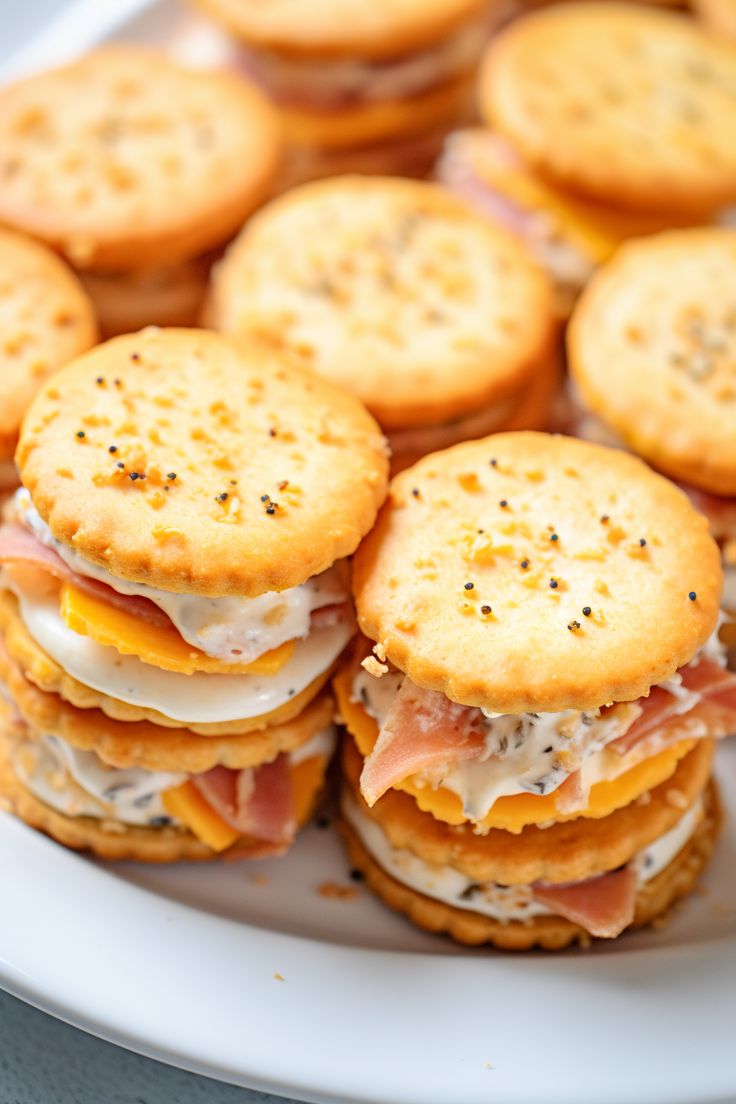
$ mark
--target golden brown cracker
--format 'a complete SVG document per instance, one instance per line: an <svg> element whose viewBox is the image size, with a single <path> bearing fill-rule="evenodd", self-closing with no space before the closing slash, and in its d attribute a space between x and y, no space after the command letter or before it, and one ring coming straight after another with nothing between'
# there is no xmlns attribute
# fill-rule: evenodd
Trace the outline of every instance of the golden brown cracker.
<svg viewBox="0 0 736 1104"><path fill-rule="evenodd" d="M360 627L384 648L389 660L421 686L444 693L454 701L503 713L590 709L615 701L635 700L687 663L716 627L722 584L721 558L704 519L693 508L685 494L630 454L581 441L531 432L498 434L430 455L392 480L389 500L354 560L354 584Z"/></svg>

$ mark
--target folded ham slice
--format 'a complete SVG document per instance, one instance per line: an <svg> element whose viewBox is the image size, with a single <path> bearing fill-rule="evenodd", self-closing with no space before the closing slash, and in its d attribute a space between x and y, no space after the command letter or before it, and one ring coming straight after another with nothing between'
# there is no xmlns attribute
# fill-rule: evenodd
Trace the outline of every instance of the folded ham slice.
<svg viewBox="0 0 736 1104"><path fill-rule="evenodd" d="M167 627L172 624L167 615L150 600L142 596L121 594L106 584L92 578L74 572L55 551L42 543L28 530L17 522L0 526L0 565L8 564L37 568L63 582L70 582L76 587L104 601L109 605L121 609L150 624Z"/></svg>
<svg viewBox="0 0 736 1104"><path fill-rule="evenodd" d="M626 732L608 745L622 756L646 741L652 744L650 752L654 753L693 733L694 723L700 721L707 726L708 736L719 737L736 732L736 674L708 660L702 659L697 664L679 669L684 689L701 695L701 700L686 712L678 711L682 707L679 698L661 686L653 686L648 697L638 700L643 711Z"/></svg>
<svg viewBox="0 0 736 1104"><path fill-rule="evenodd" d="M238 771L219 766L192 778L194 785L219 816L243 835L278 848L285 848L292 842L296 832L296 822L293 781L288 754L280 754L274 761Z"/></svg>
<svg viewBox="0 0 736 1104"><path fill-rule="evenodd" d="M402 683L370 755L366 758L360 780L361 792L370 807L390 788L417 771L474 758L485 748L485 736L482 715L479 710L452 702L442 693L420 688L407 678Z"/></svg>
<svg viewBox="0 0 736 1104"><path fill-rule="evenodd" d="M540 884L533 886L534 900L546 906L554 913L578 924L593 936L604 938L614 938L633 922L637 887L637 876L634 869L627 867L576 883L561 885Z"/></svg>

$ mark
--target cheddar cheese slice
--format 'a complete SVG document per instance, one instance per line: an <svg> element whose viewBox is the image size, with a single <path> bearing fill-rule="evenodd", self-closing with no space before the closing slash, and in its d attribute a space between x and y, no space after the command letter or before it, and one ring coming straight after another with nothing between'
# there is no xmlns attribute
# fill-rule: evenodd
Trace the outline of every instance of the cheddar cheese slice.
<svg viewBox="0 0 736 1104"><path fill-rule="evenodd" d="M100 644L113 647L122 655L134 655L146 663L159 668L184 674L192 674L198 671L221 674L251 674L274 675L286 664L292 654L296 642L288 641L247 664L227 663L207 655L184 640L174 626L161 626L143 622L135 616L75 587L72 583L63 583L60 596L60 613L67 626L75 632L89 637Z"/></svg>

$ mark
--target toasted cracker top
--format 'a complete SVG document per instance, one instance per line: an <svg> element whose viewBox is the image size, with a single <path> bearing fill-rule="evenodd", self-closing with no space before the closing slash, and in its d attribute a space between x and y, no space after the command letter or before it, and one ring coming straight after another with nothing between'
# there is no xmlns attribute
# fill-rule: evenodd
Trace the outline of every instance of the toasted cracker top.
<svg viewBox="0 0 736 1104"><path fill-rule="evenodd" d="M12 456L21 420L32 398L46 378L65 363L94 344L97 338L97 327L92 305L80 284L63 262L42 245L25 236L6 230L0 230L0 459Z"/></svg>
<svg viewBox="0 0 736 1104"><path fill-rule="evenodd" d="M386 657L421 686L440 691L455 701L501 713L581 710L638 698L690 660L716 626L722 583L719 553L703 518L693 509L684 493L629 454L569 438L529 432L499 434L431 455L396 477L378 523L356 555L354 576L359 622L364 632L379 644Z"/></svg>
<svg viewBox="0 0 736 1104"><path fill-rule="evenodd" d="M238 347L224 337L203 330L148 330L109 341L66 367L40 392L25 421L16 455L21 478L55 537L116 576L173 591L214 596L232 594L252 596L297 585L353 551L372 523L386 490L387 460L379 428L357 400L325 381L262 352Z"/></svg>
<svg viewBox="0 0 736 1104"><path fill-rule="evenodd" d="M261 338L359 396L385 428L448 422L518 392L548 353L553 337L552 288L523 245L503 230L498 229L442 188L422 182L393 178L347 176L305 185L277 199L250 221L217 270L211 307L215 328Z"/></svg>
<svg viewBox="0 0 736 1104"><path fill-rule="evenodd" d="M163 266L185 260L225 242L268 192L279 163L282 141L275 111L254 85L239 76L182 68L160 52L132 45L102 47L65 67L32 76L0 91L0 221L28 232L64 253L76 267L109 270Z"/></svg>
<svg viewBox="0 0 736 1104"><path fill-rule="evenodd" d="M635 450L664 472L716 494L736 495L736 231L712 228L671 232L627 243L594 278L577 306L568 336L571 370L585 402Z"/></svg>
<svg viewBox="0 0 736 1104"><path fill-rule="evenodd" d="M554 183L606 204L639 210L704 211L736 200L736 49L710 36L685 15L619 2L587 2L556 5L533 13L511 24L491 44L482 73L480 93L483 114L510 139L530 164Z"/></svg>

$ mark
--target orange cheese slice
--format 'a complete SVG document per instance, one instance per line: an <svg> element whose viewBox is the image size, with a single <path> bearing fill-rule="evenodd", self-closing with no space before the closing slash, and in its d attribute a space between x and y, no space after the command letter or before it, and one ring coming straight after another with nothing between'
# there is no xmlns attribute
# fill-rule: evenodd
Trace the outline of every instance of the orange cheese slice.
<svg viewBox="0 0 736 1104"><path fill-rule="evenodd" d="M499 828L517 834L528 825L569 820L579 817L601 818L630 803L674 774L678 763L694 746L695 740L683 740L655 755L638 763L614 779L596 783L591 787L587 809L571 813L559 812L556 792L544 796L522 793L498 798L481 824L483 829ZM333 680L340 712L362 755L367 757L378 738L378 726L360 704L350 700L353 672L347 668ZM411 795L422 810L449 824L456 825L466 823L468 818L464 815L460 796L444 787L419 786L409 777L395 787Z"/></svg>
<svg viewBox="0 0 736 1104"><path fill-rule="evenodd" d="M551 216L560 232L595 264L601 264L609 258L622 242L630 238L652 234L672 227L678 220L657 218L653 215L640 215L612 209L581 199L558 190L522 168L508 168L484 158L479 168L485 184L507 197L524 210L544 212ZM685 220L679 220L680 225L689 225Z"/></svg>
<svg viewBox="0 0 736 1104"><path fill-rule="evenodd" d="M162 801L167 813L185 825L199 839L217 853L225 850L242 837L210 805L190 780L162 793ZM314 755L291 767L293 785L295 818L298 826L302 826L311 814L324 777L327 761L323 755Z"/></svg>
<svg viewBox="0 0 736 1104"><path fill-rule="evenodd" d="M168 814L183 823L199 839L213 850L219 852L228 848L240 837L240 833L229 825L210 805L191 781L187 781L178 786L162 793L162 803Z"/></svg>
<svg viewBox="0 0 736 1104"><path fill-rule="evenodd" d="M89 637L100 644L113 647L122 655L135 655L144 662L162 669L185 674L204 672L223 674L251 674L274 675L283 667L292 655L295 641L288 641L247 664L230 664L209 656L187 643L173 626L161 626L145 623L131 614L77 588L72 583L63 583L60 596L60 613L67 626L75 632Z"/></svg>

